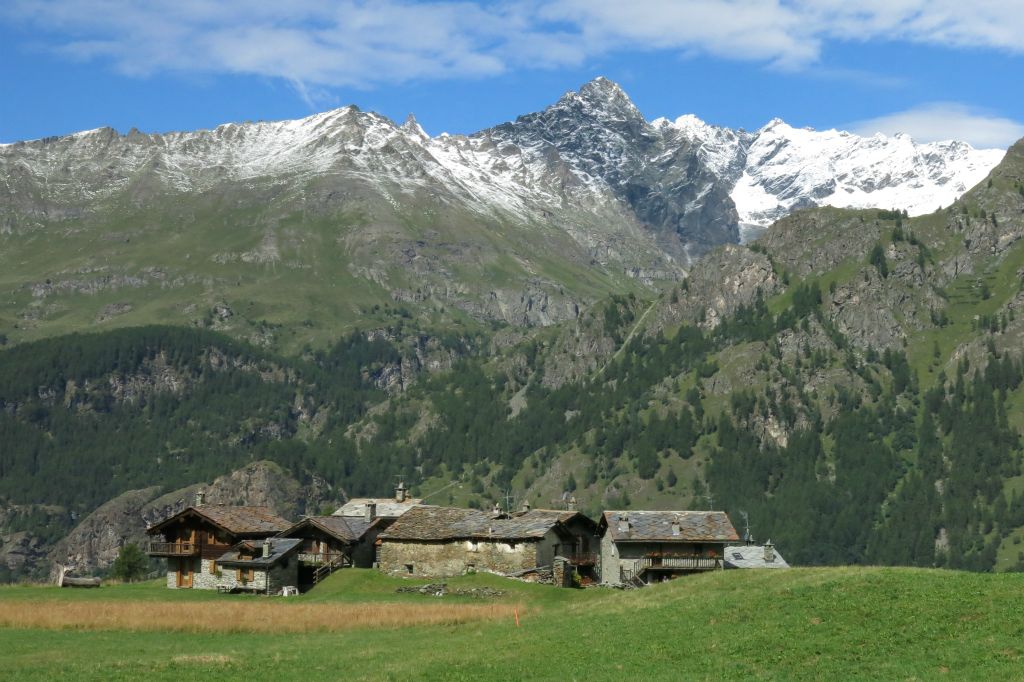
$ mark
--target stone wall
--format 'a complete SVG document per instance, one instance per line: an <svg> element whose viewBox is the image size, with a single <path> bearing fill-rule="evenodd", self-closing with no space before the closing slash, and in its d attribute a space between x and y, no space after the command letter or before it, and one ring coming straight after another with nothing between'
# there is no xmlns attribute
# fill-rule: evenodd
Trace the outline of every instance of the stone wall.
<svg viewBox="0 0 1024 682"><path fill-rule="evenodd" d="M178 572L179 562L188 560L192 561L193 579L193 587L196 587L196 580L199 576L200 566L200 561L197 559L175 558L166 559L167 564L166 585L168 589L179 589L177 584L178 578Z"/></svg>
<svg viewBox="0 0 1024 682"><path fill-rule="evenodd" d="M253 579L245 583L238 580L238 568L234 566L220 568L220 575L217 579L214 586L227 591L236 589L261 592L269 594L276 594L285 586L298 586L298 558L293 554L268 569L253 568Z"/></svg>
<svg viewBox="0 0 1024 682"><path fill-rule="evenodd" d="M380 549L380 570L386 573L427 577L446 577L460 575L470 570L487 571L505 574L537 567L537 542L521 542L455 540L447 542L426 542L383 540Z"/></svg>
<svg viewBox="0 0 1024 682"><path fill-rule="evenodd" d="M266 591L267 585L267 572L262 570L253 570L253 579L243 584L238 578L239 569L232 567L223 567L220 571L220 576L216 581L216 587L228 591L236 589L262 592Z"/></svg>
<svg viewBox="0 0 1024 682"><path fill-rule="evenodd" d="M620 571L620 567L617 550L609 535L605 534L600 540L599 571L601 582L607 584L617 584L621 582Z"/></svg>
<svg viewBox="0 0 1024 682"><path fill-rule="evenodd" d="M573 582L572 578L574 573L574 567L563 557L558 556L554 558L552 565L552 572L553 584L557 587L569 588L573 586Z"/></svg>

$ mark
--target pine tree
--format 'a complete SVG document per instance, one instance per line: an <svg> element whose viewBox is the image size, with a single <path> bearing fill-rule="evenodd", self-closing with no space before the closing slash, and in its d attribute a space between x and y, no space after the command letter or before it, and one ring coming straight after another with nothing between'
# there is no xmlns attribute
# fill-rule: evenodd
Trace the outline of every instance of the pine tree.
<svg viewBox="0 0 1024 682"><path fill-rule="evenodd" d="M118 555L113 564L111 574L115 578L127 582L133 582L144 577L148 568L148 558L135 543L127 543L121 547Z"/></svg>

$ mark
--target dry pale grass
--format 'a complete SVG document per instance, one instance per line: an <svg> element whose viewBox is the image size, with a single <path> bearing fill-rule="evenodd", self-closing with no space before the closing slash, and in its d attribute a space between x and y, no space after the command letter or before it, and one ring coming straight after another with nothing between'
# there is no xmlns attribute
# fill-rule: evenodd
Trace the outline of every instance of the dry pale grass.
<svg viewBox="0 0 1024 682"><path fill-rule="evenodd" d="M113 602L50 603L42 604L8 602L0 604L0 627L11 628L201 632L295 633L318 631L342 631L358 629L390 629L422 625L453 625L477 621L513 619L513 606L492 604L289 604L261 601L244 603Z"/></svg>

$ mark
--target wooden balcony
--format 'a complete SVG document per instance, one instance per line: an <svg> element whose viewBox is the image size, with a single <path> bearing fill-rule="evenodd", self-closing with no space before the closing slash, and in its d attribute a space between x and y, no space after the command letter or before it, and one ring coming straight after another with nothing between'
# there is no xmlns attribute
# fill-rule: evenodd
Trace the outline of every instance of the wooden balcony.
<svg viewBox="0 0 1024 682"><path fill-rule="evenodd" d="M218 544L187 542L149 542L147 553L151 556L164 557L200 557L206 559L216 559L229 549L231 545L223 544Z"/></svg>
<svg viewBox="0 0 1024 682"><path fill-rule="evenodd" d="M595 566L597 562L597 557L596 553L575 553L566 555L565 558L574 566L580 567L589 566Z"/></svg>
<svg viewBox="0 0 1024 682"><path fill-rule="evenodd" d="M150 542L147 553L152 556L170 556L177 557L198 556L200 544L191 542Z"/></svg>
<svg viewBox="0 0 1024 682"><path fill-rule="evenodd" d="M303 552L298 554L298 561L302 564L313 566L319 566L340 564L344 564L348 562L348 558L345 554L339 553L327 553Z"/></svg>
<svg viewBox="0 0 1024 682"><path fill-rule="evenodd" d="M722 560L716 557L684 556L649 556L628 562L623 561L620 567L621 582L630 582L635 578L639 578L647 572L702 571L719 569L723 567Z"/></svg>
<svg viewBox="0 0 1024 682"><path fill-rule="evenodd" d="M648 569L661 569L672 570L676 569L687 570L714 570L721 566L719 559L711 557L664 557L659 561L654 559Z"/></svg>

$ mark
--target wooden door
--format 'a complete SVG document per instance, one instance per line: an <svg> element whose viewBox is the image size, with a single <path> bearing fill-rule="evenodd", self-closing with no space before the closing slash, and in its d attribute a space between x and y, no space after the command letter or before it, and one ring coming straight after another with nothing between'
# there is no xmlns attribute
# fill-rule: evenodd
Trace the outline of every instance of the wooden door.
<svg viewBox="0 0 1024 682"><path fill-rule="evenodd" d="M181 558L179 560L178 572L177 576L179 588L191 588L193 579L192 570L192 563L191 559Z"/></svg>

